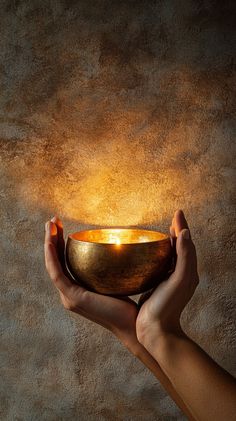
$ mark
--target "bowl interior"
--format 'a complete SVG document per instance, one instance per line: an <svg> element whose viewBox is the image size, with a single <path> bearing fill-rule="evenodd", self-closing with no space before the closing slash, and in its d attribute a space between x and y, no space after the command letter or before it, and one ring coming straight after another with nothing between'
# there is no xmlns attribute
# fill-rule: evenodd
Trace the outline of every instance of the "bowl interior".
<svg viewBox="0 0 236 421"><path fill-rule="evenodd" d="M70 238L77 241L97 243L110 244L133 244L153 242L166 240L170 237L166 234L155 231L136 229L128 229L111 228L107 229L96 229L77 232L69 235Z"/></svg>

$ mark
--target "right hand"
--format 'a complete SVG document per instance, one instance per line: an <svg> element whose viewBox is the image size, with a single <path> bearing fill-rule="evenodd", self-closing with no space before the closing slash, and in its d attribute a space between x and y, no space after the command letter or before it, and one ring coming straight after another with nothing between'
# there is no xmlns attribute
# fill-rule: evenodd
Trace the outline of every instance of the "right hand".
<svg viewBox="0 0 236 421"><path fill-rule="evenodd" d="M197 260L195 247L192 240L187 222L184 215L183 211L180 210L175 212L170 229L171 236L176 245L177 261L175 270L171 275L168 280L163 281L154 291L150 297L145 301L145 295L140 299L145 303L141 307L136 320L136 330L138 339L145 347L151 339L165 333L172 333L183 334L180 323L180 317L184 308L191 298L199 282L199 278L197 268Z"/></svg>
<svg viewBox="0 0 236 421"><path fill-rule="evenodd" d="M124 297L120 298L98 294L87 290L73 281L65 266L64 257L65 242L63 236L63 228L62 221L55 216L52 220L47 222L46 226L44 250L45 248L45 260L46 268L53 283L60 295L63 306L67 309L83 316L90 320L95 322L112 331L131 352L135 353L136 349L139 344L136 335L136 329L135 325L138 309L136 303L128 297Z"/></svg>

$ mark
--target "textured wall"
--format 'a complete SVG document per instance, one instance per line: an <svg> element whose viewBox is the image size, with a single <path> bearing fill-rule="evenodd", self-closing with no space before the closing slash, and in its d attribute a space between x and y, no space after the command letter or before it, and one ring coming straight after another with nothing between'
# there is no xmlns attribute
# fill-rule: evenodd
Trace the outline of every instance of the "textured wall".
<svg viewBox="0 0 236 421"><path fill-rule="evenodd" d="M40 1L0 0L0 106L1 188L0 214L2 308L1 327L1 420L36 420L125 421L184 420L183 416L150 373L137 361L105 330L78 316L70 314L61 308L59 298L48 279L44 266L43 250L44 222L56 212L63 218L67 232L86 226L134 225L167 230L174 210L180 207L186 211L198 250L201 284L182 318L186 329L217 362L236 375L233 357L235 353L234 312L235 277L234 158L235 70L233 56L235 1L171 1L48 0Z"/></svg>

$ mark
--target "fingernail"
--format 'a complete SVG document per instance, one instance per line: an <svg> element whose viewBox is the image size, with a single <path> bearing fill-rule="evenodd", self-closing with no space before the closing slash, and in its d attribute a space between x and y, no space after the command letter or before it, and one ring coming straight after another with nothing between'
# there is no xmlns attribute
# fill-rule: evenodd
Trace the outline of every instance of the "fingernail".
<svg viewBox="0 0 236 421"><path fill-rule="evenodd" d="M56 223L57 223L58 219L59 219L57 215L55 215L51 218L51 222Z"/></svg>
<svg viewBox="0 0 236 421"><path fill-rule="evenodd" d="M182 234L184 239L189 239L190 237L190 233L188 229L184 229Z"/></svg>
<svg viewBox="0 0 236 421"><path fill-rule="evenodd" d="M52 222L58 226L62 228L63 228L62 221L60 219L56 214L52 219L51 217L51 222Z"/></svg>
<svg viewBox="0 0 236 421"><path fill-rule="evenodd" d="M45 231L48 232L49 232L50 228L50 223L48 220L45 224Z"/></svg>

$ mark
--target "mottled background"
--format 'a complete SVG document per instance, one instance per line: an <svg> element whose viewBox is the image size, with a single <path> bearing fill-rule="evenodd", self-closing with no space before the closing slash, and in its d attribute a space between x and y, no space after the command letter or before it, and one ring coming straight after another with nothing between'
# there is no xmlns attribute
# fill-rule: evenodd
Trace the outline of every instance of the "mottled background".
<svg viewBox="0 0 236 421"><path fill-rule="evenodd" d="M235 218L234 214L235 152L235 91L234 44L236 40L233 24L236 10L234 1L186 0L171 1L59 0L0 0L0 137L1 159L0 214L2 310L1 323L1 420L31 421L36 420L125 421L184 420L183 416L155 379L110 333L79 316L70 314L63 309L44 268L43 246L44 222L56 213L63 218L66 233L86 226L138 226L168 229L174 210L181 207L185 210L197 245L201 283L194 297L184 313L183 322L187 332L226 369L236 374L235 360L236 344L233 322L235 318Z"/></svg>

